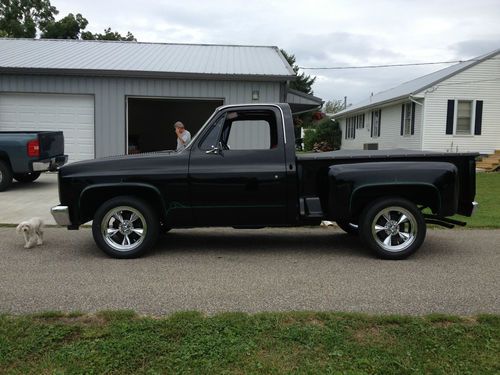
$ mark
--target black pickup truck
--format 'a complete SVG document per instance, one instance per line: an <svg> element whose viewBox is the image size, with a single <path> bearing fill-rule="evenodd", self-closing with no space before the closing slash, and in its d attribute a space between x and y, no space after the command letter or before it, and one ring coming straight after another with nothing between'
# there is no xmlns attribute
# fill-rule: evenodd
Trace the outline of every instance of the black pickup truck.
<svg viewBox="0 0 500 375"><path fill-rule="evenodd" d="M59 170L60 205L53 208L52 213L58 224L76 230L82 224L93 220L93 236L98 246L110 256L118 258L137 257L153 246L161 233L176 228L215 226L250 228L318 225L322 220L336 221L346 232L360 235L362 239L378 256L388 259L402 259L414 253L423 243L426 233L426 222L450 227L466 224L446 217L456 214L471 216L475 207L475 154L441 153L402 150L380 151L343 151L303 154L296 154L292 114L287 104L229 105L218 108L185 149L180 152L169 151L107 158L70 164Z"/></svg>
<svg viewBox="0 0 500 375"><path fill-rule="evenodd" d="M59 167L66 163L67 157L64 153L64 136L62 131L24 131L12 132L0 132L0 192L8 189L12 183L13 178L19 182L26 183L35 181L43 171L54 171Z"/></svg>

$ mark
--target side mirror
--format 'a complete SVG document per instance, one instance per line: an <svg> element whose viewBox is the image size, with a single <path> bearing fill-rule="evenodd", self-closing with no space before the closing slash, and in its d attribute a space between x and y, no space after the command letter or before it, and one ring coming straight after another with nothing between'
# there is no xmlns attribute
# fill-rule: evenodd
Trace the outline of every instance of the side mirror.
<svg viewBox="0 0 500 375"><path fill-rule="evenodd" d="M217 147L212 145L212 148L210 150L206 151L206 154L222 154L223 146L222 142L219 142L217 146Z"/></svg>

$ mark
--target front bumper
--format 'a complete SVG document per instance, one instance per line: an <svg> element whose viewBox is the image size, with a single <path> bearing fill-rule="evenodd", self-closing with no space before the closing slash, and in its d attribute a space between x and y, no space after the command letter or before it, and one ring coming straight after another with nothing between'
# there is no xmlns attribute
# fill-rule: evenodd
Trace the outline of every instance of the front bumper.
<svg viewBox="0 0 500 375"><path fill-rule="evenodd" d="M69 214L69 210L68 206L56 206L51 209L51 213L55 220L58 225L63 226L71 226L71 222Z"/></svg>
<svg viewBox="0 0 500 375"><path fill-rule="evenodd" d="M50 171L54 171L58 169L60 167L67 163L68 157L67 155L59 155L61 156L52 157L52 158L34 162L32 164L32 168L34 172Z"/></svg>

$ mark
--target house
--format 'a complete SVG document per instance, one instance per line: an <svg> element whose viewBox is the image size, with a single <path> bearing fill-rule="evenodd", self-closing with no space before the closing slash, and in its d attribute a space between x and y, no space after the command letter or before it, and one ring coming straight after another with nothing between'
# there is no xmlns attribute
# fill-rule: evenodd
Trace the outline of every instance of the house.
<svg viewBox="0 0 500 375"><path fill-rule="evenodd" d="M341 149L379 149L402 148L439 151L492 153L500 148L500 49L487 54L449 67L416 79L404 83L394 88L373 95L365 101L349 107L333 116L339 121L343 136Z"/></svg>
<svg viewBox="0 0 500 375"><path fill-rule="evenodd" d="M321 106L321 101L311 96L307 98L287 90L289 81L295 79L295 74L277 47L259 46L206 45L98 41L63 40L0 39L0 131L17 130L64 130L65 150L71 161L136 152L144 152L175 148L176 140L172 124L180 119L193 134L198 131L217 106L225 104L271 102L290 102L293 111L313 110Z"/></svg>

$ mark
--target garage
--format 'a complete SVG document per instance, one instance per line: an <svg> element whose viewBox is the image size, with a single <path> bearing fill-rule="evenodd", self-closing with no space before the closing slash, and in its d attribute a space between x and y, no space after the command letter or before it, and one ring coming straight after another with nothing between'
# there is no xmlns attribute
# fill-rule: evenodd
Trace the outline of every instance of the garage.
<svg viewBox="0 0 500 375"><path fill-rule="evenodd" d="M175 99L169 98L161 98L127 97L128 146L128 154L175 149L177 140L173 125L176 121L181 121L189 132L194 136L214 111L218 107L224 104L223 99L201 99L179 98Z"/></svg>
<svg viewBox="0 0 500 375"><path fill-rule="evenodd" d="M65 139L65 152L69 157L70 162L94 158L94 97L90 95L31 94L25 93L10 93L8 94L0 94L0 131L63 131Z"/></svg>

